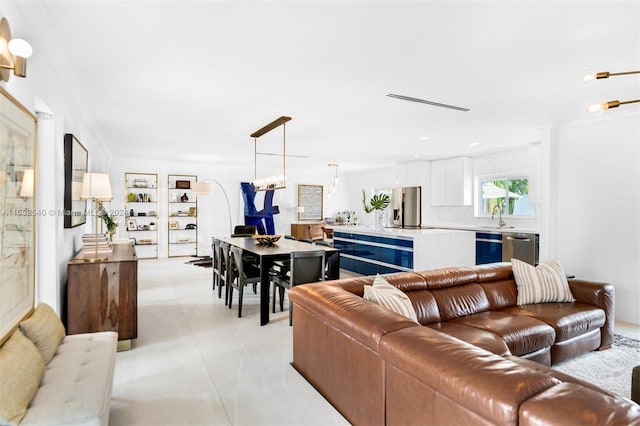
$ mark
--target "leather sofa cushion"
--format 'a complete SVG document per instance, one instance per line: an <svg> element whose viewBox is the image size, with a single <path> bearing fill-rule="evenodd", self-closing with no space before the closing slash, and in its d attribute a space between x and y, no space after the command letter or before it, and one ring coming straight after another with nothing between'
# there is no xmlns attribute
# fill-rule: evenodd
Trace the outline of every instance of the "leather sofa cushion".
<svg viewBox="0 0 640 426"><path fill-rule="evenodd" d="M420 272L416 273L423 278L429 290L452 287L476 282L477 278L477 274L473 269L465 267L453 267L449 268L444 268ZM414 290L411 288L400 288L404 291L409 291Z"/></svg>
<svg viewBox="0 0 640 426"><path fill-rule="evenodd" d="M510 355L511 354L504 340L493 333L475 328L462 325L451 322L439 323L430 324L429 327L433 329L479 347L495 354L502 356Z"/></svg>
<svg viewBox="0 0 640 426"><path fill-rule="evenodd" d="M552 346L555 340L555 333L552 327L537 319L523 315L518 315L509 313L502 311L487 311L464 317L453 320L453 322L467 326L473 327L491 332L502 338L505 342L513 355L522 355Z"/></svg>
<svg viewBox="0 0 640 426"><path fill-rule="evenodd" d="M618 397L614 397L574 383L562 383L546 390L524 402L520 408L519 426L555 425L572 426L597 425L640 425L640 406Z"/></svg>
<svg viewBox="0 0 640 426"><path fill-rule="evenodd" d="M489 308L489 302L485 293L480 284L467 284L465 285L439 289L431 291L439 307L441 320L446 321L488 310Z"/></svg>
<svg viewBox="0 0 640 426"><path fill-rule="evenodd" d="M386 336L381 341L380 354L386 361L401 371L408 372L426 386L436 391L431 394L435 401L420 401L425 406L441 399L440 395L452 401L456 401L456 406L464 408L493 424L517 424L518 408L523 401L559 383L557 379L535 371L529 370L499 356L465 342L426 327L414 327L397 331ZM455 412L448 411L452 414L451 424L456 424ZM420 419L420 424L428 424L428 420ZM394 383L388 381L387 385L393 387ZM499 386L495 378L499 376Z"/></svg>
<svg viewBox="0 0 640 426"><path fill-rule="evenodd" d="M589 305L578 303L546 303L544 304L521 305L504 309L503 312L514 314L523 315L535 318L548 324L554 328L556 335L556 342L560 342L571 339L602 327L605 322L605 312L601 309Z"/></svg>

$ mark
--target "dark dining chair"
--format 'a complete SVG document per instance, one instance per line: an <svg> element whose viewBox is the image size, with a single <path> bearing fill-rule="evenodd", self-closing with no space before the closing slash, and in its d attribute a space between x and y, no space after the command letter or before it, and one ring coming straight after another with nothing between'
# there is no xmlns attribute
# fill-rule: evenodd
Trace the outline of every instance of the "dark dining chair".
<svg viewBox="0 0 640 426"><path fill-rule="evenodd" d="M228 295L229 267L230 245L223 241L219 241L219 272L220 272L218 284L218 297L221 298L222 296L222 287L225 286L225 306L228 302Z"/></svg>
<svg viewBox="0 0 640 426"><path fill-rule="evenodd" d="M212 290L215 290L216 286L220 284L220 240L213 237L211 246L212 250L212 267L213 273Z"/></svg>
<svg viewBox="0 0 640 426"><path fill-rule="evenodd" d="M283 302L285 289L290 289L295 285L318 282L324 280L325 263L325 250L315 250L313 251L305 251L291 252L289 266L288 270L280 273L275 272L271 275L271 279L274 285L273 288L272 301L275 311L275 295L276 287L278 287L279 293L280 310L283 311ZM289 301L289 325L292 325L292 303Z"/></svg>
<svg viewBox="0 0 640 426"><path fill-rule="evenodd" d="M234 227L234 231L231 237L249 237L257 233L257 227L255 226L243 225L238 225Z"/></svg>
<svg viewBox="0 0 640 426"><path fill-rule="evenodd" d="M231 254L229 268L228 293L228 308L232 309L233 290L235 287L238 291L238 317L242 317L242 311L244 291L245 286L253 283L254 293L256 292L257 285L260 281L260 269L254 263L246 261L243 256L244 249L233 246L230 248Z"/></svg>

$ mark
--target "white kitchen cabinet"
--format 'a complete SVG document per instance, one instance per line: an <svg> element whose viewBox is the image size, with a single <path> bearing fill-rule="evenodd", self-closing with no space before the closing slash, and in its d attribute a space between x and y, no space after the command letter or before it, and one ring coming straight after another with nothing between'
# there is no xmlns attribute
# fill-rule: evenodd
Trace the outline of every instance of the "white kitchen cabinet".
<svg viewBox="0 0 640 426"><path fill-rule="evenodd" d="M465 157L456 157L447 159L432 161L431 166L431 177L430 181L431 197L431 206L463 206L472 205L472 175L471 158Z"/></svg>
<svg viewBox="0 0 640 426"><path fill-rule="evenodd" d="M394 168L395 186L396 187L424 186L429 174L429 166L427 161L411 161L407 162L397 163Z"/></svg>

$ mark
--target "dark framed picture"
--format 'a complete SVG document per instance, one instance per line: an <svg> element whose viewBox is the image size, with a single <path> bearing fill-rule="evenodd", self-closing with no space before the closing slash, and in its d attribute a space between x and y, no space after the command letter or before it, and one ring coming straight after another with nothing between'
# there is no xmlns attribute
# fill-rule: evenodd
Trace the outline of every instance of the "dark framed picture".
<svg viewBox="0 0 640 426"><path fill-rule="evenodd" d="M64 140L65 176L64 205L64 228L72 228L86 223L86 201L80 199L83 177L87 171L88 161L88 152L84 146L71 134L65 134Z"/></svg>
<svg viewBox="0 0 640 426"><path fill-rule="evenodd" d="M190 189L190 181L188 180L176 180L176 188L179 189Z"/></svg>
<svg viewBox="0 0 640 426"><path fill-rule="evenodd" d="M138 228L137 223L135 219L128 219L127 224L127 229L130 230L138 230Z"/></svg>

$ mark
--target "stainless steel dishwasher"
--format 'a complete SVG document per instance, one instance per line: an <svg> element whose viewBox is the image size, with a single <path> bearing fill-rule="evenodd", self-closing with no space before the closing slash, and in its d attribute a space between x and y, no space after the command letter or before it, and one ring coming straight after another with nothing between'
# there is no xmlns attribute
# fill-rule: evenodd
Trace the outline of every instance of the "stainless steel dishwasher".
<svg viewBox="0 0 640 426"><path fill-rule="evenodd" d="M528 263L532 265L538 265L538 251L539 243L537 234L521 233L503 233L502 238L502 260L507 262L514 258Z"/></svg>

